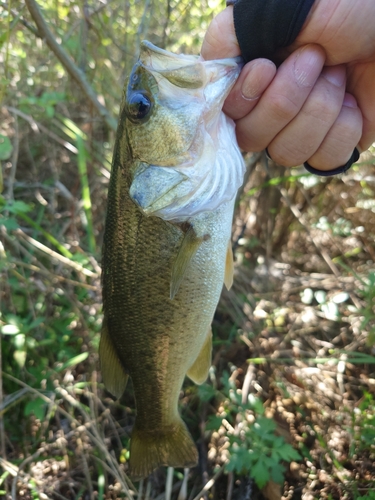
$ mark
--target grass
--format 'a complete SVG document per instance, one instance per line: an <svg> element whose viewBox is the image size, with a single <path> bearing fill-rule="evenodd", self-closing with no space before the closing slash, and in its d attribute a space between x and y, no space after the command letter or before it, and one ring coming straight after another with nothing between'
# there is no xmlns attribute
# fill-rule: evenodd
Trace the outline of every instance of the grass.
<svg viewBox="0 0 375 500"><path fill-rule="evenodd" d="M0 13L8 28L0 39L0 52L6 73L1 82L0 159L4 187L0 199L0 495L6 498L65 499L98 498L219 500L232 498L289 499L305 498L370 500L374 498L375 456L375 358L374 189L373 178L374 151L370 151L343 178L317 179L300 169L289 171L271 163L265 170L263 158L248 156L247 161L254 164L237 208L233 231L236 265L234 287L224 292L213 323L214 343L213 365L208 381L199 388L187 382L181 394L181 411L198 444L201 460L198 468L188 471L161 468L145 481L133 484L127 474L130 435L135 413L131 385L122 399L115 402L106 392L101 381L97 355L101 325L100 258L113 134L65 75L61 66L34 37L23 9L12 15L13 3ZM170 32L169 46L194 53L214 7L182 1L172 11L173 30L164 19L163 5L153 2L149 33L139 33L132 20L142 18L143 2L130 3L127 15L115 0L94 14L89 11L90 31L78 5L62 2L58 8L48 0L45 5L45 16L73 58L88 55L85 70L113 115L117 112L124 70L132 66L137 38L149 35L156 44ZM128 48L121 46L126 27Z"/></svg>
<svg viewBox="0 0 375 500"><path fill-rule="evenodd" d="M58 498L70 498L64 483L73 481L76 499L86 494L100 498L178 498L199 497L204 486L213 498L232 495L251 479L251 489L266 498L275 494L287 496L292 490L320 492L321 498L370 498L373 483L371 466L364 466L374 455L374 357L371 350L374 315L374 283L372 270L366 275L357 256L354 272L346 262L344 274L303 271L295 264L276 277L262 275L263 289L259 289L254 277L264 272L262 261L248 254L246 232L236 249L238 264L233 290L224 294L214 322L215 343L214 364L209 381L199 388L187 385L182 400L183 415L196 437L200 434L206 456L203 477L193 470L184 475L172 470L156 472L153 479L134 485L126 474L131 424L134 419L134 404L131 391L118 403L107 397L97 370L97 352L101 319L101 305L98 264L89 242L87 224L78 216L82 245L54 244L57 225L44 226L45 218L26 227L25 213L34 221L35 206L25 197L10 204L3 198L1 219L5 244L1 264L2 279L1 315L2 361L2 395L0 407L1 434L6 457L1 463L0 489L11 499L20 493L40 499L53 494ZM333 245L343 244L345 236L332 232ZM274 189L275 184L262 182L263 188L256 193L260 200L264 189ZM257 236L257 247L251 242L251 252L261 252L262 238ZM90 210L94 228L97 213L95 204L84 208ZM293 191L298 180L288 184L289 175L285 177L283 186ZM81 187L92 182L86 168L86 181L78 174ZM247 220L241 213L245 197L240 203L237 221ZM328 313L323 305L336 304L335 314ZM69 256L58 251L69 246ZM20 436L19 425L26 430Z"/></svg>

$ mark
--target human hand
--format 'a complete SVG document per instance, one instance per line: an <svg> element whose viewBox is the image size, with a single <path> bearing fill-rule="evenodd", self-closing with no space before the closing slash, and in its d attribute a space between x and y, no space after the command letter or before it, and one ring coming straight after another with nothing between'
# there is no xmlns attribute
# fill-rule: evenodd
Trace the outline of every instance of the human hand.
<svg viewBox="0 0 375 500"><path fill-rule="evenodd" d="M317 45L302 46L305 40L301 42L297 39L300 48L291 54L278 69L269 61L262 59L252 61L245 66L225 105L224 111L237 121L237 134L240 146L246 150L257 151L267 147L272 159L287 166L296 165L308 161L311 166L321 170L329 170L346 163L358 142L361 149L367 148L375 135L375 128L371 119L375 113L364 114L364 134L362 134L362 106L357 107L356 98L361 105L364 98L361 93L357 98L355 80L358 76L351 66L341 65L323 68L325 61L325 51ZM232 8L227 8L215 18L208 30L202 49L202 56L207 59L235 56L240 53L234 30ZM363 76L359 75L364 93L371 97L375 107L375 91L372 84L374 80L372 72L368 69ZM346 88L352 90L352 94L345 92ZM306 31L302 30L301 35L306 36ZM344 77L347 69L349 78Z"/></svg>
<svg viewBox="0 0 375 500"><path fill-rule="evenodd" d="M347 79L346 88L355 98L363 116L363 128L361 138L359 142L359 149L365 150L375 141L375 26L374 22L375 14L375 2L371 0L342 0L334 2L327 0L315 0L309 16L295 42L288 48L289 52L303 45L310 43L318 44L326 51L326 64L333 65L345 63L347 67Z"/></svg>

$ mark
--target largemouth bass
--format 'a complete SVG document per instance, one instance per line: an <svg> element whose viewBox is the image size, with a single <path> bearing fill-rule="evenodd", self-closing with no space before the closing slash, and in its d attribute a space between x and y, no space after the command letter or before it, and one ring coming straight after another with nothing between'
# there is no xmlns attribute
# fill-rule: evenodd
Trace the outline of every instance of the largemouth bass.
<svg viewBox="0 0 375 500"><path fill-rule="evenodd" d="M211 324L224 281L230 287L233 271L232 253L229 245L235 197L243 179L244 163L236 142L233 123L220 110L240 71L238 59L206 61L194 56L175 55L142 41L139 61L135 64L124 90L113 157L103 249L103 300L104 316L100 348L101 371L106 388L116 397L120 397L125 389L128 377L132 377L137 414L131 437L129 466L131 475L136 478L145 477L158 466L190 467L196 465L198 457L196 447L178 412L179 395L185 376L199 384L206 379L211 362L212 339Z"/></svg>

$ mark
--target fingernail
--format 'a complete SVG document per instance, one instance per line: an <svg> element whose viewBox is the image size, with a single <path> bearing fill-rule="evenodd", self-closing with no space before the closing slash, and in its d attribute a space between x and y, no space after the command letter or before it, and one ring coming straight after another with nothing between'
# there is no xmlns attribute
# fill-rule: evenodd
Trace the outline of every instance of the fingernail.
<svg viewBox="0 0 375 500"><path fill-rule="evenodd" d="M346 79L346 72L344 66L333 66L331 67L325 67L321 73L324 78L334 85L338 87L341 87L344 83Z"/></svg>
<svg viewBox="0 0 375 500"><path fill-rule="evenodd" d="M249 63L249 69L241 88L242 97L247 100L254 100L258 99L263 92L264 92L265 88L276 72L275 65L269 61L267 61L263 60L255 61Z"/></svg>
<svg viewBox="0 0 375 500"><path fill-rule="evenodd" d="M315 83L321 71L322 66L323 62L323 57L321 52L316 50L316 48L312 49L311 46L306 46L300 50L294 62L294 74L297 82L299 86L304 87L312 87Z"/></svg>
<svg viewBox="0 0 375 500"><path fill-rule="evenodd" d="M256 76L256 75L251 74L250 78L250 73L244 81L241 88L242 96L244 99L249 100L253 100L258 99L261 93L260 83L259 80Z"/></svg>
<svg viewBox="0 0 375 500"><path fill-rule="evenodd" d="M343 106L349 107L352 108L357 108L358 106L355 97L348 93L345 93L344 99L343 102Z"/></svg>

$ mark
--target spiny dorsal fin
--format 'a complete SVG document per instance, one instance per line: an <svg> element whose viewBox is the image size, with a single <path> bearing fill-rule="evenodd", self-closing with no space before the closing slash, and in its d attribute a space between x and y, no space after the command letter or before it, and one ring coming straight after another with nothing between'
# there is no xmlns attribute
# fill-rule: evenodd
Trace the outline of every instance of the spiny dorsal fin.
<svg viewBox="0 0 375 500"><path fill-rule="evenodd" d="M233 284L234 267L234 264L233 253L231 245L231 241L229 241L228 246L226 257L225 271L224 282L225 286L229 291Z"/></svg>
<svg viewBox="0 0 375 500"><path fill-rule="evenodd" d="M190 226L183 239L175 261L172 267L171 281L170 294L170 298L173 299L178 291L188 266L200 246L207 237L198 237L195 232L193 226Z"/></svg>
<svg viewBox="0 0 375 500"><path fill-rule="evenodd" d="M101 335L99 350L100 364L103 381L107 390L117 398L120 398L126 387L128 379L128 376L125 372L116 353L112 342L109 336L106 320L104 320Z"/></svg>
<svg viewBox="0 0 375 500"><path fill-rule="evenodd" d="M213 330L209 329L208 335L202 348L197 358L193 364L187 372L187 376L194 382L199 385L203 383L207 378L210 366L211 366L212 352L212 331Z"/></svg>

